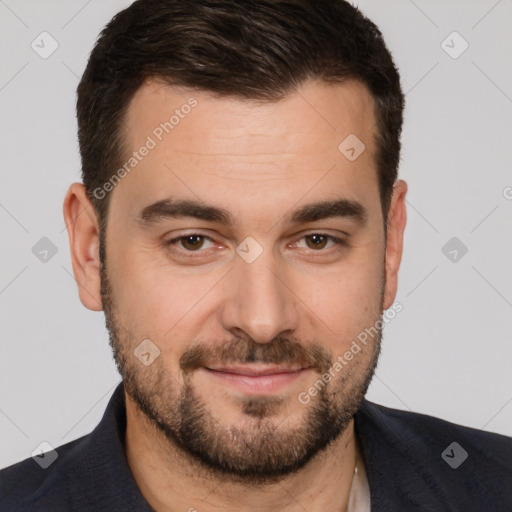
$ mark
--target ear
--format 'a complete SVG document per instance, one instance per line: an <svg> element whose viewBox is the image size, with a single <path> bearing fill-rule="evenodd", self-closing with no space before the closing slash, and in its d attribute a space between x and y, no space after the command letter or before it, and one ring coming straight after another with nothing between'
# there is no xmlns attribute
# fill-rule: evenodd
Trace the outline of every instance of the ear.
<svg viewBox="0 0 512 512"><path fill-rule="evenodd" d="M63 212L69 239L73 271L78 286L80 299L83 305L90 310L99 311L103 310L100 289L99 231L99 224L95 210L86 193L83 184L75 183L70 186L65 198L63 206Z"/></svg>
<svg viewBox="0 0 512 512"><path fill-rule="evenodd" d="M392 305L397 293L398 273L403 251L403 237L407 219L405 198L408 188L407 183L402 180L398 180L394 186L387 222L387 239L385 255L385 266L386 280L383 304L383 309L387 309Z"/></svg>

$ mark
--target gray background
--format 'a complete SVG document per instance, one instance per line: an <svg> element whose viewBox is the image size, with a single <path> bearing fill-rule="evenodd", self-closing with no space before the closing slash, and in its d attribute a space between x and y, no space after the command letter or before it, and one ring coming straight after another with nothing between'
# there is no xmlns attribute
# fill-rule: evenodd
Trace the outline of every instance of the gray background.
<svg viewBox="0 0 512 512"><path fill-rule="evenodd" d="M512 17L512 0L448 1L370 0L357 3L381 28L400 69L407 101L400 176L409 183L407 228L397 299L404 309L385 329L383 355L367 398L385 405L430 414L472 427L512 435L511 337L512 327L512 215L512 175L512 70L510 65ZM45 0L0 0L0 156L1 160L0 215L1 249L0 282L0 427L1 437L0 468L27 457L44 440L56 447L89 432L96 425L119 378L111 356L102 313L89 312L80 303L72 274L67 237L62 217L62 201L69 183L80 180L74 111L75 89L98 32L114 13L131 3L126 0ZM42 46L40 34L45 30L59 43L56 51L44 60L31 47L32 41ZM43 236L51 240L58 252L43 262L31 250ZM470 47L456 59L464 42L450 33L457 31ZM456 246L441 250L452 237L457 237ZM51 40L44 39L44 51L51 49ZM448 252L458 250L456 262ZM463 257L461 242L469 249Z"/></svg>

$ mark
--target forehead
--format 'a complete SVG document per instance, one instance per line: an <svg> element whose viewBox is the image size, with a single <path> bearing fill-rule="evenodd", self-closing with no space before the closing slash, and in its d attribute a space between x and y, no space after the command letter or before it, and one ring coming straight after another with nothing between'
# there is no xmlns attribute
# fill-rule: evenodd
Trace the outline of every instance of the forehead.
<svg viewBox="0 0 512 512"><path fill-rule="evenodd" d="M340 195L363 202L378 201L378 190L374 150L375 122L373 98L365 86L355 81L332 85L311 81L277 101L256 101L230 97L219 97L207 92L172 86L150 79L135 94L127 110L124 126L125 163L134 156L132 152L144 153L116 189L113 198L130 195L130 206L141 208L152 202L172 197L199 199L204 202L225 206L227 196L233 210L251 206L247 198L266 202L271 210L284 203L285 195L293 205L305 197L318 199L331 195ZM357 159L348 158L352 146L358 152L365 148ZM138 151L145 147L151 147L148 151Z"/></svg>
<svg viewBox="0 0 512 512"><path fill-rule="evenodd" d="M206 135L209 139L202 141L204 152L215 149L205 145L212 136L220 140L224 136L251 136L251 140L245 139L246 143L265 145L261 137L273 135L274 139L266 145L270 149L282 140L283 135L289 138L296 134L307 134L316 150L321 139L330 144L329 136L346 134L347 130L354 130L363 138L368 138L375 126L374 101L366 86L353 79L340 84L328 84L317 81L309 81L279 100L255 100L237 97L219 96L206 91L199 91L184 87L171 86L155 79L149 79L137 90L127 110L126 123L128 142L135 143L142 136L153 133L162 124L170 122L172 126L170 133L176 138L188 139L187 135ZM248 146L237 144L239 154L244 154ZM198 140L193 138L185 141L193 145ZM190 130L177 128L184 123ZM192 101L198 105L189 108ZM366 139L367 147L371 141ZM311 149L308 144L305 149Z"/></svg>

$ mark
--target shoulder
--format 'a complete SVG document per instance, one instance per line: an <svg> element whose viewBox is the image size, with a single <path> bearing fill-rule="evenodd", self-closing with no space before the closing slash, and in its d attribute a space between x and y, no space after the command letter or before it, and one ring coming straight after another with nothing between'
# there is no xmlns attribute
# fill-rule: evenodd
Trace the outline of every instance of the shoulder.
<svg viewBox="0 0 512 512"><path fill-rule="evenodd" d="M489 458L505 469L512 471L512 438L502 435L472 428L457 424L435 417L419 413L394 409L373 403L365 400L357 414L361 415L369 428L377 429L386 435L386 440L391 442L400 438L401 442L407 446L415 446L421 448L437 446L446 448L445 444L449 438L461 445L464 443L472 451L474 456L481 458Z"/></svg>
<svg viewBox="0 0 512 512"><path fill-rule="evenodd" d="M43 457L52 457L52 453L56 454L55 460L49 465L40 463L31 457L5 468L0 471L0 502L4 511L22 511L36 510L38 500L46 494L48 488L59 488L65 493L64 477L73 472L73 467L80 463L81 455L86 448L90 438L90 434L56 448L54 452L48 452ZM40 458L42 463L45 458Z"/></svg>
<svg viewBox="0 0 512 512"><path fill-rule="evenodd" d="M124 439L126 428L126 415L123 386L121 382L111 397L101 421L91 433L55 449L57 456L49 465L49 453L42 458L46 463L40 464L41 460L27 459L0 471L0 508L2 512L79 512L105 510L112 512L129 510L146 511L152 510L137 487L128 464L125 453Z"/></svg>
<svg viewBox="0 0 512 512"><path fill-rule="evenodd" d="M370 485L373 496L377 501L398 503L409 510L462 510L466 512L481 510L512 510L512 438L498 434L467 427L428 415L388 408L365 400L355 416L355 426L364 452L365 462L368 466Z"/></svg>

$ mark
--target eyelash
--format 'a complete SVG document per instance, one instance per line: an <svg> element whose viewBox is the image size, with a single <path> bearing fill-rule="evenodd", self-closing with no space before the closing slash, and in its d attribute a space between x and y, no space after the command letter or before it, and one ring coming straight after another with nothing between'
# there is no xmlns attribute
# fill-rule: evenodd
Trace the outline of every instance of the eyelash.
<svg viewBox="0 0 512 512"><path fill-rule="evenodd" d="M172 246L176 245L181 241L192 236L197 236L209 241L213 242L212 238L206 235L194 232L188 234L182 235L165 242L165 246ZM325 237L339 246L344 247L348 246L348 243L344 240L337 237L320 232L313 232L302 236L299 240L310 236L317 235ZM192 258L201 256L205 251L200 249L196 251L191 251L181 248L182 254L186 254L186 257ZM316 250L312 249L308 249L309 253L316 253L321 254L330 252L329 249L334 249L334 246L327 249L322 249Z"/></svg>

